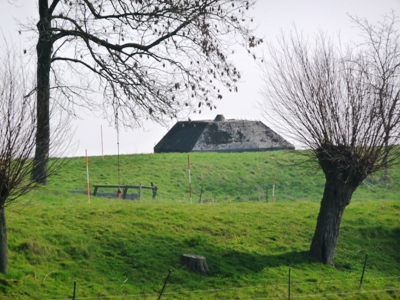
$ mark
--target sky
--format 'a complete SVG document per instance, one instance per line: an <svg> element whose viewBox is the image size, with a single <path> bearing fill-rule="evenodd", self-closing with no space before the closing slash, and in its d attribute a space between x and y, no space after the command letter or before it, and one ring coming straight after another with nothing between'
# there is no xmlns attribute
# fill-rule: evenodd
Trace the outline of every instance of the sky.
<svg viewBox="0 0 400 300"><path fill-rule="evenodd" d="M254 18L254 23L257 27L256 35L263 38L266 43L273 43L282 32L288 32L294 28L311 37L320 30L332 36L340 35L343 42L357 40L357 32L350 20L349 15L365 18L374 23L393 10L400 16L400 0L258 0L257 5L249 12ZM110 155L118 153L123 154L153 153L153 148L175 123L171 122L167 127L151 122L143 122L143 128L119 130L119 148L117 144L117 132L113 126L103 119L82 113L81 119L74 119L71 125L74 130L73 139L69 142L71 149L65 153L69 156L84 156L87 150L88 156ZM262 99L260 92L263 84L262 77L262 72L256 62L240 50L237 55L233 57L233 61L241 72L243 81L239 83L239 93L224 92L222 100L215 102L217 109L210 111L203 111L201 115L195 114L188 116L193 120L213 120L217 114L222 114L228 119L260 120L275 130L273 121L264 118L258 104ZM26 43L30 43L34 46L35 41L25 41L18 33L18 21L23 23L29 19L37 19L36 1L29 0L1 0L0 27L2 35L13 42L18 47L24 48ZM265 46L261 45L258 50L260 55L264 52Z"/></svg>

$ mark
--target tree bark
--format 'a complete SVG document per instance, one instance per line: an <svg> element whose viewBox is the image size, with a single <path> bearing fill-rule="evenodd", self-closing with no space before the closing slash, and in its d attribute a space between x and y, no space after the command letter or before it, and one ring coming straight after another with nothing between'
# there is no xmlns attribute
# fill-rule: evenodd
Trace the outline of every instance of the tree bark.
<svg viewBox="0 0 400 300"><path fill-rule="evenodd" d="M385 138L384 149L384 155L383 159L384 173L383 178L384 182L388 182L390 181L389 170L388 162L389 148L389 142L388 138ZM389 134L386 135L389 136Z"/></svg>
<svg viewBox="0 0 400 300"><path fill-rule="evenodd" d="M340 226L344 210L351 200L352 195L358 185L356 186L347 184L342 181L343 180L331 178L332 179L327 179L318 217L314 236L310 248L310 255L322 263L333 265L334 263L334 254L338 239L339 236Z"/></svg>
<svg viewBox="0 0 400 300"><path fill-rule="evenodd" d="M4 274L8 273L8 246L7 231L6 227L5 210L3 205L1 205L0 210L0 272Z"/></svg>
<svg viewBox="0 0 400 300"><path fill-rule="evenodd" d="M50 74L52 46L51 16L49 15L48 2L47 0L39 0L39 12L40 20L37 25L39 36L36 48L37 48L37 122L36 145L33 169L32 172L32 180L42 184L47 184L47 177L50 141Z"/></svg>
<svg viewBox="0 0 400 300"><path fill-rule="evenodd" d="M183 254L182 257L182 261L184 265L185 266L190 270L194 272L199 273L205 274L209 273L209 270L208 266L206 262L206 258L203 256L192 254Z"/></svg>

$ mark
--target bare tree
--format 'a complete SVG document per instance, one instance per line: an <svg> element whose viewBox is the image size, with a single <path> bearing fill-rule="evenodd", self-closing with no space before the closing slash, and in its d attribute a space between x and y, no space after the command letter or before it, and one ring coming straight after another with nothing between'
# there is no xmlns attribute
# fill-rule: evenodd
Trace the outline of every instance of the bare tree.
<svg viewBox="0 0 400 300"><path fill-rule="evenodd" d="M368 25L360 27L364 33L373 34L378 27L385 36L385 42L379 43L372 37L367 44L345 51L335 46L334 42L321 32L312 44L296 32L288 38L282 37L278 48L270 48L271 62L265 68L265 77L264 102L260 103L264 112L272 117L275 123L281 124L286 133L310 149L310 153L316 158L325 175L326 181L315 231L310 248L310 254L324 264L333 264L342 216L346 206L350 203L353 193L368 175L393 162L399 155L399 149L394 146L399 140L398 132L400 107L391 99L380 95L379 90L384 84L378 83L379 73L375 71L383 66L377 64L383 57L377 59L373 54L384 54L382 47L389 45L393 49L399 46L393 27L388 26L377 27ZM399 88L398 83L393 81L385 87L384 93ZM385 23L394 19L384 19ZM394 52L385 52L390 56ZM368 24L364 21L357 24Z"/></svg>
<svg viewBox="0 0 400 300"><path fill-rule="evenodd" d="M25 194L37 187L37 183L30 180L31 171L34 163L33 158L35 148L36 118L35 103L33 95L27 96L28 86L26 80L27 76L24 72L21 62L14 54L7 50L5 50L0 61L0 272L7 273L8 269L8 247L7 230L5 214L6 206ZM46 176L52 173L57 169L58 161L54 160L49 164L49 171Z"/></svg>
<svg viewBox="0 0 400 300"><path fill-rule="evenodd" d="M399 19L393 12L385 17L384 21L376 25L370 24L367 20L354 17L352 19L355 24L362 29L362 35L365 42L359 46L364 54L363 59L363 65L360 65L364 74L368 79L375 94L377 104L376 111L381 117L382 124L385 134L385 148L388 149L391 143L392 135L400 133L400 35L398 31ZM389 181L389 167L387 161L388 157L384 157L384 179ZM389 151L384 151L388 155Z"/></svg>
<svg viewBox="0 0 400 300"><path fill-rule="evenodd" d="M262 42L253 36L249 26L251 20L247 16L247 12L256 0L203 0L199 1L183 0L137 0L133 1L121 0L110 1L102 0L72 0L68 1L52 0L38 0L39 18L37 25L38 41L36 46L37 58L37 129L35 162L32 178L39 183L38 178L45 179L48 157L50 124L49 119L50 91L54 88L60 89L65 96L62 107L73 110L76 104L92 108L100 106L106 110L112 107L113 117L125 125L138 125L144 117L161 123L167 118L177 118L185 108L200 112L203 107L214 108L213 100L223 98L219 86L225 86L231 91L237 91L236 83L240 78L240 73L229 59L233 45L240 43L249 50ZM96 101L85 93L89 90L102 92L102 101ZM92 82L97 82L99 86L94 86Z"/></svg>

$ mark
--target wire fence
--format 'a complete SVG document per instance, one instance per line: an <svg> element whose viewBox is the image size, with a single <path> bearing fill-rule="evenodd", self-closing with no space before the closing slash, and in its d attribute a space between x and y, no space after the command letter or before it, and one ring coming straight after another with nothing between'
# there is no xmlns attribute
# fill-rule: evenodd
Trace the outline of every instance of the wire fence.
<svg viewBox="0 0 400 300"><path fill-rule="evenodd" d="M216 289L194 290L182 290L176 291L179 287L174 285L168 286L167 284L168 276L160 292L158 293L149 293L102 296L84 297L80 297L75 294L75 290L76 286L74 285L74 296L67 298L54 298L51 300L66 300L101 299L118 300L122 299L145 300L152 300L201 299L215 300L220 299L250 300L273 299L321 299L325 298L330 299L400 299L400 277L384 277L369 279L364 279L360 287L360 279L356 278L339 280L317 280L295 281L279 282L256 286L236 287Z"/></svg>

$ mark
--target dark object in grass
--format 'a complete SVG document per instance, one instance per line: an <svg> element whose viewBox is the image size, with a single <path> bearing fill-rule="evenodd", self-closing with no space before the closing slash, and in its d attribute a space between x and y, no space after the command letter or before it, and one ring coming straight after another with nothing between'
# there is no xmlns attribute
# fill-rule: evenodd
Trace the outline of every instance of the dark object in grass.
<svg viewBox="0 0 400 300"><path fill-rule="evenodd" d="M151 186L143 186L140 182L140 185L123 185L95 184L94 187L93 195L96 196L99 188L107 188L118 189L119 193L117 191L117 198L127 199L126 198L126 197L128 189L137 189L139 194L139 200L141 199L142 191L145 190L152 190L153 198L154 200L156 197L158 188L153 184L155 183L151 182Z"/></svg>
<svg viewBox="0 0 400 300"><path fill-rule="evenodd" d="M206 258L203 256L198 255L194 254L182 254L182 257L183 267L187 267L190 270L197 273L205 274L209 273L209 269L207 265Z"/></svg>
<svg viewBox="0 0 400 300"><path fill-rule="evenodd" d="M114 193L108 192L110 193L104 192L97 192L95 196L97 197L106 198L113 198L118 199L117 194L118 193L112 192ZM119 198L122 200L139 200L139 194L135 193L128 193L127 195L126 193L125 199ZM71 189L70 193L83 194L87 194L87 191L72 191ZM90 194L93 195L93 193Z"/></svg>

